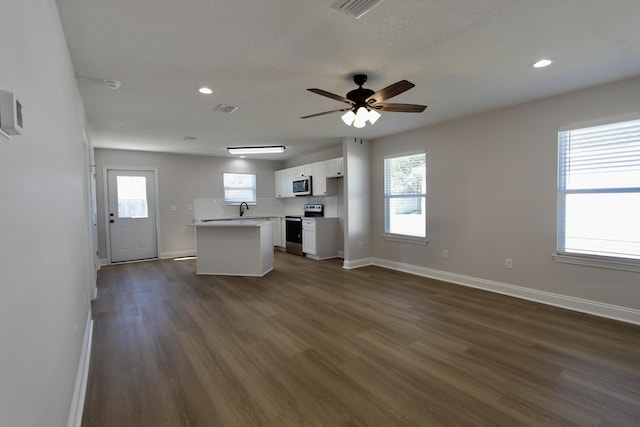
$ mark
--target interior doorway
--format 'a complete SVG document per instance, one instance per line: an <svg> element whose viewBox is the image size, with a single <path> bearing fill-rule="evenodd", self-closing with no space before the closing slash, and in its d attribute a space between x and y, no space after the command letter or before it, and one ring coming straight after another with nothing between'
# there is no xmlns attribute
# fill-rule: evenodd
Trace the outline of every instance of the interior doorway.
<svg viewBox="0 0 640 427"><path fill-rule="evenodd" d="M114 169L108 168L106 172L107 180L107 221L111 262L121 262L157 258L158 254L157 241L156 196L156 182L154 170L138 170Z"/></svg>

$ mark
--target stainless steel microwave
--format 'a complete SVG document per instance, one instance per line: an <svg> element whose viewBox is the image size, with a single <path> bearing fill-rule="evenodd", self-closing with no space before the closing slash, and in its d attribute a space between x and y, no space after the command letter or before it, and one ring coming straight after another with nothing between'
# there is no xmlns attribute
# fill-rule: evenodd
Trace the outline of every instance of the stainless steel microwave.
<svg viewBox="0 0 640 427"><path fill-rule="evenodd" d="M311 176L304 176L297 178L293 179L292 183L293 193L296 196L303 196L312 194L312 181Z"/></svg>

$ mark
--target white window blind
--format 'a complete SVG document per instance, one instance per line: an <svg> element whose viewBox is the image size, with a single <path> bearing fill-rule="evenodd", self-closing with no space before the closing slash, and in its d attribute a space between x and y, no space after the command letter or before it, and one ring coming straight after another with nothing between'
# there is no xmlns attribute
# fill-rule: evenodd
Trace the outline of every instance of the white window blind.
<svg viewBox="0 0 640 427"><path fill-rule="evenodd" d="M617 123L559 132L558 216L558 253L563 254L576 254L640 260L640 119Z"/></svg>
<svg viewBox="0 0 640 427"><path fill-rule="evenodd" d="M224 203L229 204L238 204L245 202L252 204L255 204L256 200L256 174L238 173L223 173L224 199Z"/></svg>
<svg viewBox="0 0 640 427"><path fill-rule="evenodd" d="M406 236L417 238L426 238L426 153L409 155L389 158L384 159L384 190L385 212L385 234L389 235Z"/></svg>

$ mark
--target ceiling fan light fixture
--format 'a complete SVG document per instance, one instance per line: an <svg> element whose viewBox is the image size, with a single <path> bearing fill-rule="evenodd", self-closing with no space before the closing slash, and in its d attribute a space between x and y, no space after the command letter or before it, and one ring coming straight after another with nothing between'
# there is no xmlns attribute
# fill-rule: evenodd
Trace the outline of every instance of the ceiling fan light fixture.
<svg viewBox="0 0 640 427"><path fill-rule="evenodd" d="M373 109L369 111L368 115L368 119L371 124L374 124L381 116L382 115Z"/></svg>
<svg viewBox="0 0 640 427"><path fill-rule="evenodd" d="M340 117L346 125L361 128L365 127L368 120L372 126L381 117L380 111L389 111L411 113L421 113L428 107L425 105L394 103L382 103L386 100L412 89L416 85L406 80L401 80L376 92L370 89L361 87L367 80L367 76L363 74L355 74L353 79L358 88L348 92L345 97L317 88L309 88L307 91L348 104L349 108L336 109L319 113L304 116L299 118L304 119L340 112L346 112Z"/></svg>
<svg viewBox="0 0 640 427"><path fill-rule="evenodd" d="M356 112L355 114L355 118L353 124L354 128L363 128L366 124L367 119L368 121L369 116L369 112L366 107L359 107Z"/></svg>
<svg viewBox="0 0 640 427"><path fill-rule="evenodd" d="M341 117L343 121L347 126L351 126L353 123L356 117L356 114L351 110L349 110L343 115Z"/></svg>
<svg viewBox="0 0 640 427"><path fill-rule="evenodd" d="M359 107L356 112L355 119L355 121L359 121L366 122L366 121L369 117L369 113L366 107Z"/></svg>
<svg viewBox="0 0 640 427"><path fill-rule="evenodd" d="M253 147L228 147L227 149L230 154L268 154L281 153L285 151L285 146L257 146Z"/></svg>

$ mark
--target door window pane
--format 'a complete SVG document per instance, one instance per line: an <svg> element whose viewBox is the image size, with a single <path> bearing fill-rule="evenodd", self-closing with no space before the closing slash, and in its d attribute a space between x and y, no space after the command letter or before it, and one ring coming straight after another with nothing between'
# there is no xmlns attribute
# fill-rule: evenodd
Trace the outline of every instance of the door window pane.
<svg viewBox="0 0 640 427"><path fill-rule="evenodd" d="M148 218L148 213L147 192L146 177L134 176L116 176L117 181L118 213L118 218Z"/></svg>

